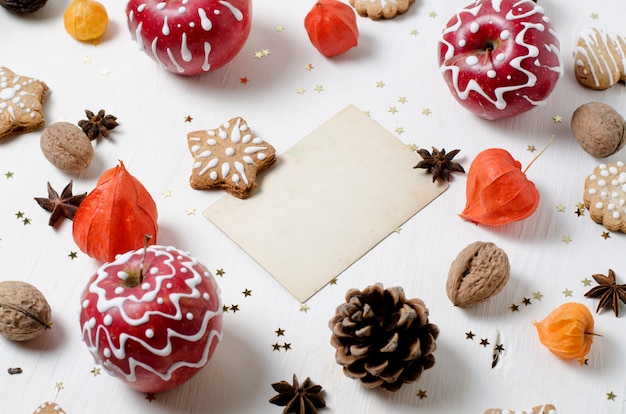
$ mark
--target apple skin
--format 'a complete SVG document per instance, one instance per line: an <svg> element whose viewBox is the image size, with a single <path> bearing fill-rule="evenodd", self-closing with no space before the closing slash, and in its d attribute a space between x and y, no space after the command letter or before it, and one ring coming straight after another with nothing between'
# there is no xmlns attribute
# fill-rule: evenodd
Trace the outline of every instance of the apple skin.
<svg viewBox="0 0 626 414"><path fill-rule="evenodd" d="M95 360L110 374L120 379L133 389L144 393L156 393L174 388L188 380L196 374L207 364L221 338L223 310L219 287L209 270L188 254L172 247L150 246L143 249L128 252L117 256L115 260L101 266L89 281L81 296L80 322L84 341ZM145 270L142 282L132 288L126 283L139 275L143 260Z"/></svg>
<svg viewBox="0 0 626 414"><path fill-rule="evenodd" d="M481 117L488 119L500 119L516 116L544 103L553 90L563 73L559 42L549 19L544 13L542 7L530 0L478 0L458 11L446 25L439 42L439 64L441 72L452 94L462 106Z"/></svg>
<svg viewBox="0 0 626 414"><path fill-rule="evenodd" d="M218 69L233 59L243 47L250 33L252 5L251 0L129 0L126 10L128 29L141 50L153 59L164 69L170 72L183 75L197 75Z"/></svg>

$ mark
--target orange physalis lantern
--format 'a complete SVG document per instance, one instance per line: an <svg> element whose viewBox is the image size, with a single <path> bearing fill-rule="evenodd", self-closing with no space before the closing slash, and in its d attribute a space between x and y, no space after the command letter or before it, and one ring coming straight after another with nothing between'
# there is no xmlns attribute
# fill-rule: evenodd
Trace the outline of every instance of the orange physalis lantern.
<svg viewBox="0 0 626 414"><path fill-rule="evenodd" d="M156 243L157 233L157 211L155 202L142 184L124 168L124 164L120 160L120 165L105 171L99 179L95 189L87 195L76 212L73 222L73 238L80 249L91 257L103 262L112 261L118 254L143 247L146 242L146 234L151 235L150 244Z"/></svg>
<svg viewBox="0 0 626 414"><path fill-rule="evenodd" d="M329 57L341 54L353 47L357 45L357 41L359 33L357 27L355 11L349 5L337 0L319 0L305 17L304 26L311 42L324 56Z"/></svg>
<svg viewBox="0 0 626 414"><path fill-rule="evenodd" d="M541 321L534 323L538 333L540 342L545 346L553 353L559 357L565 359L574 359L584 357L589 351L593 341L593 336L594 322L592 314L586 306L582 304L574 302L570 302L564 304L557 308Z"/></svg>
<svg viewBox="0 0 626 414"><path fill-rule="evenodd" d="M522 172L520 162L514 159L506 150L498 148L491 148L483 151L477 155L470 166L467 179L466 192L466 205L464 211L459 215L463 218L476 223L495 226L525 219L535 212L540 200L540 196L534 184L526 178L525 172Z"/></svg>

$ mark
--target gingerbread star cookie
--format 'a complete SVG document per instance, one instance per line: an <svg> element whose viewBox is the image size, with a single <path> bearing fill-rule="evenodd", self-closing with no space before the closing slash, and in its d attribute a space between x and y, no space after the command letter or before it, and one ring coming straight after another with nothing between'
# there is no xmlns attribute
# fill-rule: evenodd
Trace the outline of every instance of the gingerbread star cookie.
<svg viewBox="0 0 626 414"><path fill-rule="evenodd" d="M603 225L610 231L619 231L626 232L626 167L623 162L619 161L611 164L601 164L595 168L593 172L586 178L583 199L585 207L589 210L591 218L596 222Z"/></svg>
<svg viewBox="0 0 626 414"><path fill-rule="evenodd" d="M506 414L510 413L523 414L556 414L557 412L555 406L551 404L537 406L523 410L519 411L510 410L506 409L489 409L483 414Z"/></svg>
<svg viewBox="0 0 626 414"><path fill-rule="evenodd" d="M248 197L251 190L256 187L256 174L274 163L276 159L274 147L259 137L255 136L244 119L239 116L226 122L216 129L190 132L187 136L188 146L194 160L190 182L191 187L195 189L208 189L221 188L234 196L242 199Z"/></svg>
<svg viewBox="0 0 626 414"><path fill-rule="evenodd" d="M405 13L409 9L410 5L416 0L350 0L350 3L355 9L360 16L367 17L373 20L386 19L390 19L396 17L396 15Z"/></svg>
<svg viewBox="0 0 626 414"><path fill-rule="evenodd" d="M12 134L23 133L42 128L45 123L44 116L42 112L42 105L46 97L49 88L45 83L33 78L18 75L6 67L0 67L0 139Z"/></svg>
<svg viewBox="0 0 626 414"><path fill-rule="evenodd" d="M57 404L53 402L46 402L41 404L37 407L37 409L32 413L35 414L65 414L65 411Z"/></svg>

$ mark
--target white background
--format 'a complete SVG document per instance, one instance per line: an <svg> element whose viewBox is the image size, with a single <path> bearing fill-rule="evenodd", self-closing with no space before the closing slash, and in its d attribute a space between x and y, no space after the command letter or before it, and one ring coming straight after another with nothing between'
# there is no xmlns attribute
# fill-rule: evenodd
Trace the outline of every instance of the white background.
<svg viewBox="0 0 626 414"><path fill-rule="evenodd" d="M572 112L583 103L600 100L626 113L623 83L601 93L585 89L574 80L572 55L579 31L593 26L625 35L626 3L610 0L540 0L560 36L565 73L546 106L511 119L491 123L474 116L455 103L437 69L437 39L446 22L466 1L417 0L406 15L380 23L359 17L359 46L338 58L326 59L309 43L302 22L314 1L256 0L251 35L242 52L226 67L204 76L185 78L162 71L138 49L127 30L122 1L102 0L111 17L107 33L98 46L77 42L64 32L62 14L69 0L54 0L33 16L19 17L0 9L0 63L18 73L44 80L52 90L44 108L47 122L82 120L84 109L103 109L117 116L121 125L107 138L94 142L96 156L89 168L78 176L68 176L49 164L39 149L40 131L0 140L0 280L25 280L43 290L53 310L54 328L36 340L17 344L0 337L0 413L31 413L42 401L55 400L69 413L279 413L282 409L266 402L275 394L269 384L297 375L303 380L308 376L324 387L329 413L481 413L489 407L518 409L553 402L561 414L623 413L626 394L623 316L617 319L607 310L595 316L597 334L586 365L557 359L540 344L532 324L566 301L580 301L594 311L598 301L582 297L589 288L580 281L613 268L620 283L626 283L625 235L613 233L605 240L600 236L604 228L575 213L581 199L584 179L600 161L581 150L568 127ZM527 146L543 147L554 133L556 141L527 172L543 197L536 213L525 221L494 228L472 225L458 217L465 204L465 175L454 174L449 190L381 243L306 303L307 311L267 273L201 215L203 210L223 196L221 192L196 192L187 184L192 162L185 139L188 131L214 128L234 116L243 116L258 135L275 145L279 155L349 103L363 109L404 142L426 148L462 149L457 159L467 169L478 152L489 147L503 147L525 166L533 157ZM73 261L69 256L76 248L68 219L54 229L47 225L49 215L32 200L45 195L47 180L59 191L73 178L75 193L90 191L103 171L115 165L120 159L154 196L159 212L159 242L189 251L214 272L222 268L226 273L218 279L225 305L239 305L239 311L224 314L224 338L208 366L190 382L151 401L106 374L93 376L94 363L82 341L78 321L79 295L99 264L80 251ZM434 367L395 394L368 390L345 376L335 361L327 324L349 288L363 288L376 282L404 288L408 297L421 297L430 309L430 320L441 328ZM464 246L477 240L493 241L507 252L511 263L511 279L501 294L469 311L453 308L445 293L445 282L451 261ZM505 350L497 367L491 370L492 349L498 329ZM291 350L272 351L273 343L291 343ZM7 367L23 367L24 374L9 376ZM20 210L32 221L28 226L15 217ZM254 54L266 48L270 54L258 59ZM625 159L618 153L603 162ZM486 348L479 345L481 337L492 343ZM477 335L472 341L465 338L469 330ZM426 390L427 398L419 399L418 390ZM523 306L522 298L531 298L532 305ZM276 337L276 328L285 329L284 336ZM508 309L514 303L520 306L518 313Z"/></svg>

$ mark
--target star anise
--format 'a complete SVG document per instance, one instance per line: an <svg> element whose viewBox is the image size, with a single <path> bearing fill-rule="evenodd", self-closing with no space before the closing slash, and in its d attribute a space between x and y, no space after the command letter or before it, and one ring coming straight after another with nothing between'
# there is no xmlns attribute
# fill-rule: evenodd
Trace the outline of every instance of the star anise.
<svg viewBox="0 0 626 414"><path fill-rule="evenodd" d="M461 151L458 149L454 150L446 154L445 149L439 150L432 146L432 154L428 151L424 149L418 149L417 153L421 156L423 160L413 167L427 169L428 172L433 174L433 182L435 182L437 178L442 178L449 182L450 174L452 172L460 172L465 173L464 168L459 164L451 160Z"/></svg>
<svg viewBox="0 0 626 414"><path fill-rule="evenodd" d="M63 190L60 196L52 187L49 182L47 183L48 193L48 198L41 198L35 197L35 199L40 206L46 210L52 213L49 220L49 225L54 226L61 217L65 217L71 220L73 220L77 209L87 194L73 195L72 193L73 181L72 179L67 186Z"/></svg>
<svg viewBox="0 0 626 414"><path fill-rule="evenodd" d="M322 386L314 384L307 376L305 381L300 385L294 373L292 385L286 381L282 381L272 384L273 389L279 393L268 401L271 403L280 406L285 406L283 414L291 413L302 414L316 414L318 408L324 408L326 405L325 400L319 395L322 390Z"/></svg>
<svg viewBox="0 0 626 414"><path fill-rule="evenodd" d="M617 284L615 272L611 269L609 269L608 276L597 274L592 275L593 279L600 285L593 288L584 294L585 297L600 298L596 311L597 312L603 307L610 303L616 317L618 317L621 305L619 301L626 303L626 284Z"/></svg>
<svg viewBox="0 0 626 414"><path fill-rule="evenodd" d="M109 137L109 131L113 129L118 125L116 116L110 115L106 115L104 110L101 110L96 114L89 110L84 110L87 117L87 120L79 120L78 125L91 140L95 140L100 134L105 137Z"/></svg>

